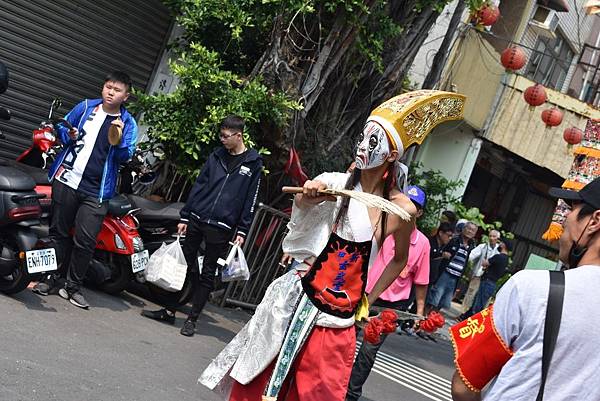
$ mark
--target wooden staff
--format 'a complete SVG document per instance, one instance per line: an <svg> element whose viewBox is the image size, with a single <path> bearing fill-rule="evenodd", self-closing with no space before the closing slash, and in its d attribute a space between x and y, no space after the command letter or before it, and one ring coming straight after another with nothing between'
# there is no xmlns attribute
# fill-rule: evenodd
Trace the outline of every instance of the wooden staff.
<svg viewBox="0 0 600 401"><path fill-rule="evenodd" d="M400 206L382 197L364 192L341 189L332 189L329 188L318 190L318 194L338 196L346 196L356 200L364 204L368 207L372 207L377 208L387 213L395 215L406 221L410 221L412 217L410 213L405 210ZM303 193L303 187L290 187L286 186L282 188L282 192L286 193L295 194Z"/></svg>

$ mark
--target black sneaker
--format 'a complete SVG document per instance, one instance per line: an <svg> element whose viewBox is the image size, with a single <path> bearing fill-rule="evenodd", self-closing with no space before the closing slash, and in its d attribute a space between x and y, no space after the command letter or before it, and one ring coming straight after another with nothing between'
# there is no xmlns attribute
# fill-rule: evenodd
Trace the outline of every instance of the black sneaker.
<svg viewBox="0 0 600 401"><path fill-rule="evenodd" d="M172 326L175 322L175 313L171 314L165 309L161 309L156 311L142 310L141 315L148 318L160 321L171 324Z"/></svg>
<svg viewBox="0 0 600 401"><path fill-rule="evenodd" d="M186 320L180 332L182 335L190 337L194 335L195 333L195 322L194 322L190 320Z"/></svg>
<svg viewBox="0 0 600 401"><path fill-rule="evenodd" d="M31 291L39 295L45 296L49 295L50 287L46 282L41 281L37 283L34 286Z"/></svg>
<svg viewBox="0 0 600 401"><path fill-rule="evenodd" d="M88 309L89 305L81 293L81 292L77 291L73 293L69 293L65 288L61 288L59 291L59 295L63 298L68 300L74 305L80 308L84 309Z"/></svg>
<svg viewBox="0 0 600 401"><path fill-rule="evenodd" d="M40 295L45 296L49 295L49 294L51 290L55 285L55 279L53 275L49 274L42 278L42 280L35 284L35 285L32 289L33 292Z"/></svg>

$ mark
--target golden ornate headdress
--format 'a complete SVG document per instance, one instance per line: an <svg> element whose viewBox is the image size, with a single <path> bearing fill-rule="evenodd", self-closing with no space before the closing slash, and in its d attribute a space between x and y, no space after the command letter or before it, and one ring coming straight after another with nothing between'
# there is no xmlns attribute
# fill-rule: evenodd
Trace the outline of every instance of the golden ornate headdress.
<svg viewBox="0 0 600 401"><path fill-rule="evenodd" d="M466 97L456 93L434 90L418 90L397 96L388 100L373 110L367 121L373 121L381 125L386 131L394 148L402 153L413 144L421 144L434 127L443 122L462 119Z"/></svg>

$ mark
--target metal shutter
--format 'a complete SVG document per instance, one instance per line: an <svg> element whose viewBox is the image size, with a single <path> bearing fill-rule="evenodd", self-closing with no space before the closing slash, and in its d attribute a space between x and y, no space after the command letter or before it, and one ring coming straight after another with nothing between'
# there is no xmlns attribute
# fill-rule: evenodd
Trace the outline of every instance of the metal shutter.
<svg viewBox="0 0 600 401"><path fill-rule="evenodd" d="M0 158L13 158L30 145L32 131L45 118L52 98L59 95L63 100L63 106L56 116L62 116L78 102L86 98L99 98L104 76L114 70L123 70L131 76L136 88L146 90L166 41L171 20L168 10L159 0L11 0L2 2L0 9L0 58L9 68L10 80L8 92L0 96L0 104L10 109L13 114L11 121L0 121L0 129L6 136L6 140L0 140Z"/></svg>

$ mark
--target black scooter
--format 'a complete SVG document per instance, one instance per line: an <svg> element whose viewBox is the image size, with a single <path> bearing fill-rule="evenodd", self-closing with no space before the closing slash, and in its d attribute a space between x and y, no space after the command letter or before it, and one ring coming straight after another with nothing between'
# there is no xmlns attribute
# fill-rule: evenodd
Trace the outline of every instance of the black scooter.
<svg viewBox="0 0 600 401"><path fill-rule="evenodd" d="M0 161L0 292L7 294L13 294L24 290L32 280L32 274L57 270L57 263L55 251L52 247L42 248L37 247L38 237L36 229L40 224L42 213L40 202L47 195L35 193L36 182L31 176L13 167L6 161ZM8 71L4 64L0 62L0 94L8 88ZM4 107L0 107L0 119L9 120L11 116L10 111ZM5 139L3 135L0 131L0 139Z"/></svg>

